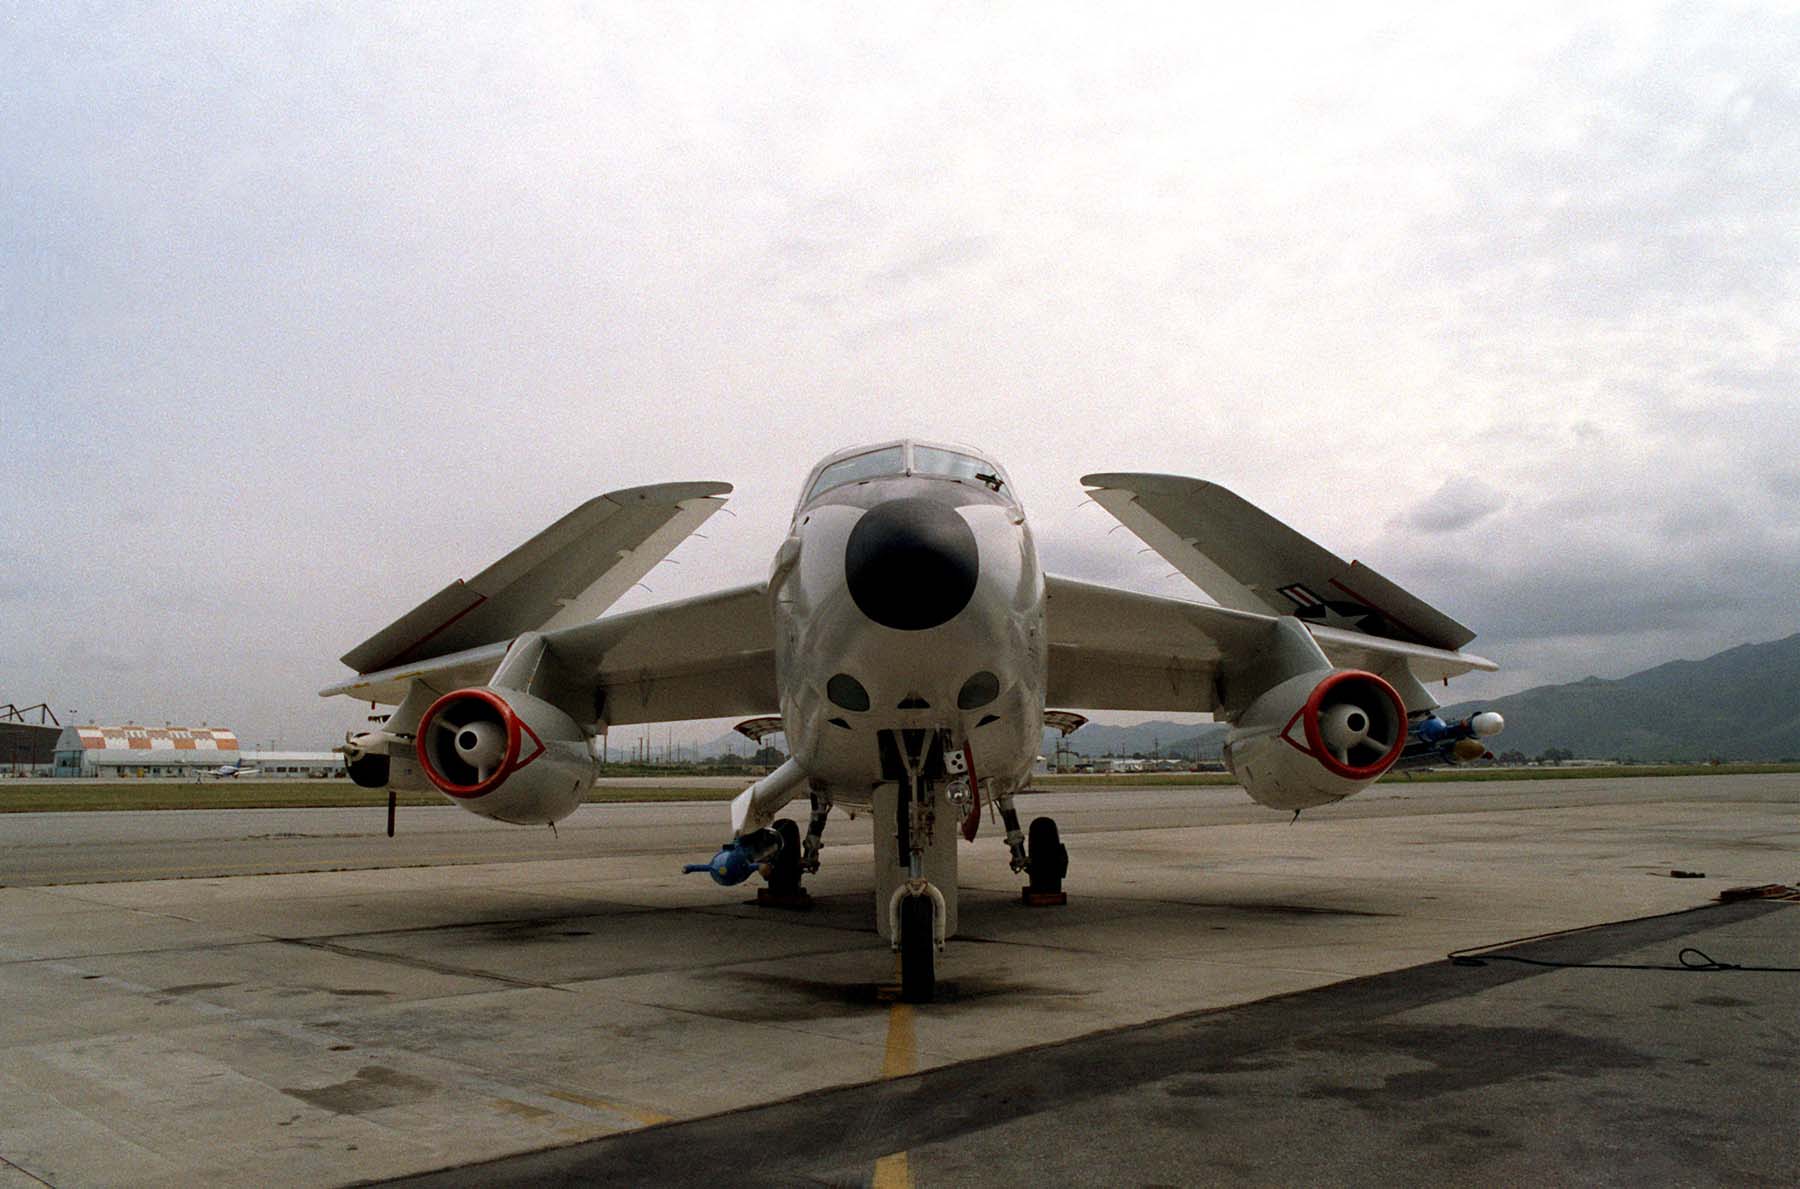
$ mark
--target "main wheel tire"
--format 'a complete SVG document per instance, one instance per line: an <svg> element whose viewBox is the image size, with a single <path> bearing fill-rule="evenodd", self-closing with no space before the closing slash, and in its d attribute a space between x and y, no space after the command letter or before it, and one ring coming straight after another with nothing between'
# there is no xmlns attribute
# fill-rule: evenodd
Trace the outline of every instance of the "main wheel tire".
<svg viewBox="0 0 1800 1189"><path fill-rule="evenodd" d="M356 760L346 762L346 771L353 783L359 787L375 789L384 788L389 784L391 757L385 754L370 754L360 755Z"/></svg>
<svg viewBox="0 0 1800 1189"><path fill-rule="evenodd" d="M773 823L773 828L782 840L782 847L771 863L771 869L767 879L768 886L772 892L783 894L795 894L801 890L802 872L800 866L800 838L797 823L787 819L780 819Z"/></svg>
<svg viewBox="0 0 1800 1189"><path fill-rule="evenodd" d="M1034 893L1053 893L1062 891L1062 881L1068 870L1068 857L1066 848L1060 843L1058 829L1054 820L1048 817L1038 817L1032 821L1028 829L1028 848L1030 887Z"/></svg>
<svg viewBox="0 0 1800 1189"><path fill-rule="evenodd" d="M901 901L900 912L901 998L905 1003L930 1003L935 995L935 956L933 902L928 896L908 896Z"/></svg>

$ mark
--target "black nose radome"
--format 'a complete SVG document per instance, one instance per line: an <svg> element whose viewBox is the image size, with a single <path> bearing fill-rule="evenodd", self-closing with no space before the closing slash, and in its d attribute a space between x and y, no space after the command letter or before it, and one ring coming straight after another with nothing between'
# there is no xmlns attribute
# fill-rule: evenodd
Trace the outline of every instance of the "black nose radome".
<svg viewBox="0 0 1800 1189"><path fill-rule="evenodd" d="M976 586L980 562L976 540L966 521L950 506L916 497L884 501L866 513L852 529L846 548L846 578L852 598L860 610L877 624L900 630L924 630L947 622L966 606Z"/></svg>

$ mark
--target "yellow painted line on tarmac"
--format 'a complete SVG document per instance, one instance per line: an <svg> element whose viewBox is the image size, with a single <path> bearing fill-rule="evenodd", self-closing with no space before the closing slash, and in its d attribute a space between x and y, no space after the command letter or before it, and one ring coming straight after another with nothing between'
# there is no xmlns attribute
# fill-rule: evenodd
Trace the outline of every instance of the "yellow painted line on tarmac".
<svg viewBox="0 0 1800 1189"><path fill-rule="evenodd" d="M545 1092L547 1096L573 1104L614 1113L630 1118L646 1126L652 1126L673 1121L673 1116L666 1115L603 1099L565 1091L551 1090Z"/></svg>
<svg viewBox="0 0 1800 1189"><path fill-rule="evenodd" d="M497 1097L491 1100L495 1108L502 1112L529 1119L539 1119L551 1116L554 1112L506 1097Z"/></svg>
<svg viewBox="0 0 1800 1189"><path fill-rule="evenodd" d="M917 1071L917 1049L912 1004L896 1003L891 1005L882 1072L884 1079L906 1076Z"/></svg>
<svg viewBox="0 0 1800 1189"><path fill-rule="evenodd" d="M880 1158L876 1163L871 1185L873 1189L913 1189L905 1151Z"/></svg>
<svg viewBox="0 0 1800 1189"><path fill-rule="evenodd" d="M890 1008L882 1071L882 1078L904 1077L917 1071L917 1047L913 1006L907 1003L895 1001ZM873 1189L913 1189L907 1153L903 1150L877 1159L872 1180ZM896 979L901 973L896 959Z"/></svg>

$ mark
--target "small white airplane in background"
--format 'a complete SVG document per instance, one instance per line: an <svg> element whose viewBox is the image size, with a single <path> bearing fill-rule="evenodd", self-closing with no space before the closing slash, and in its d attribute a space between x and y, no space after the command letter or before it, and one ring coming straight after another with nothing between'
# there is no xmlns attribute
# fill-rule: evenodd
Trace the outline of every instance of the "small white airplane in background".
<svg viewBox="0 0 1800 1189"><path fill-rule="evenodd" d="M1011 865L1043 893L1059 887L1068 857L1048 817L1022 831L1012 798L1027 787L1046 723L1067 733L1085 720L1054 708L1210 712L1232 726L1223 757L1249 796L1293 813L1347 798L1395 767L1475 759L1503 724L1496 713L1445 723L1426 684L1495 665L1461 650L1474 633L1359 563L1349 564L1228 491L1200 480L1145 474L1091 474L1091 496L1217 601L1213 604L1142 594L1043 574L1026 517L1001 466L976 449L905 440L839 451L812 468L767 582L595 619L724 503L726 483L671 484L617 491L587 502L471 580L455 582L342 658L359 675L322 691L396 706L379 728L348 736L343 751L354 781L394 792L434 788L471 812L513 823L555 823L581 805L597 774L592 739L611 726L740 715L752 737L780 728L793 754L731 803L730 838L709 862L689 866L729 886L758 873L789 895L819 866L822 833L833 806L871 812L876 847L876 928L901 954L903 998L932 998L937 954L957 929L957 837L974 838L984 797L1004 821ZM808 833L775 814L800 795L812 804Z"/></svg>
<svg viewBox="0 0 1800 1189"><path fill-rule="evenodd" d="M214 778L219 779L235 778L241 776L257 774L258 770L246 764L239 762L231 762L219 766L213 772Z"/></svg>

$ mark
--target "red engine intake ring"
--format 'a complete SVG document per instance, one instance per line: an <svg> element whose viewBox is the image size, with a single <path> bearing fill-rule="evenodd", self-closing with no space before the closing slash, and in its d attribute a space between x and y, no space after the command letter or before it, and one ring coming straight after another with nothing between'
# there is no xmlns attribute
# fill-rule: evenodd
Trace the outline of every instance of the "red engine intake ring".
<svg viewBox="0 0 1800 1189"><path fill-rule="evenodd" d="M1398 759L1407 739L1407 718L1403 702L1395 689L1380 676L1365 671L1345 670L1330 675L1316 686L1296 716L1303 724L1308 752L1329 772L1349 780L1368 780L1380 776ZM1381 758L1365 766L1352 766L1338 761L1324 745L1319 724L1320 711L1326 695L1336 686L1353 681L1365 681L1374 684L1389 701L1392 707L1395 737L1392 746ZM1289 731L1294 723L1290 720Z"/></svg>
<svg viewBox="0 0 1800 1189"><path fill-rule="evenodd" d="M422 716L417 731L415 745L421 768L434 786L447 795L461 799L478 798L494 790L508 777L543 751L543 745L534 732L524 725L508 703L498 695L486 689L472 688L453 691L437 699ZM506 731L506 746L502 762L487 779L471 785L457 784L441 774L429 754L430 731L437 716L448 706L467 699L475 699L486 703L497 711ZM536 746L532 755L521 759L522 735L529 735Z"/></svg>

